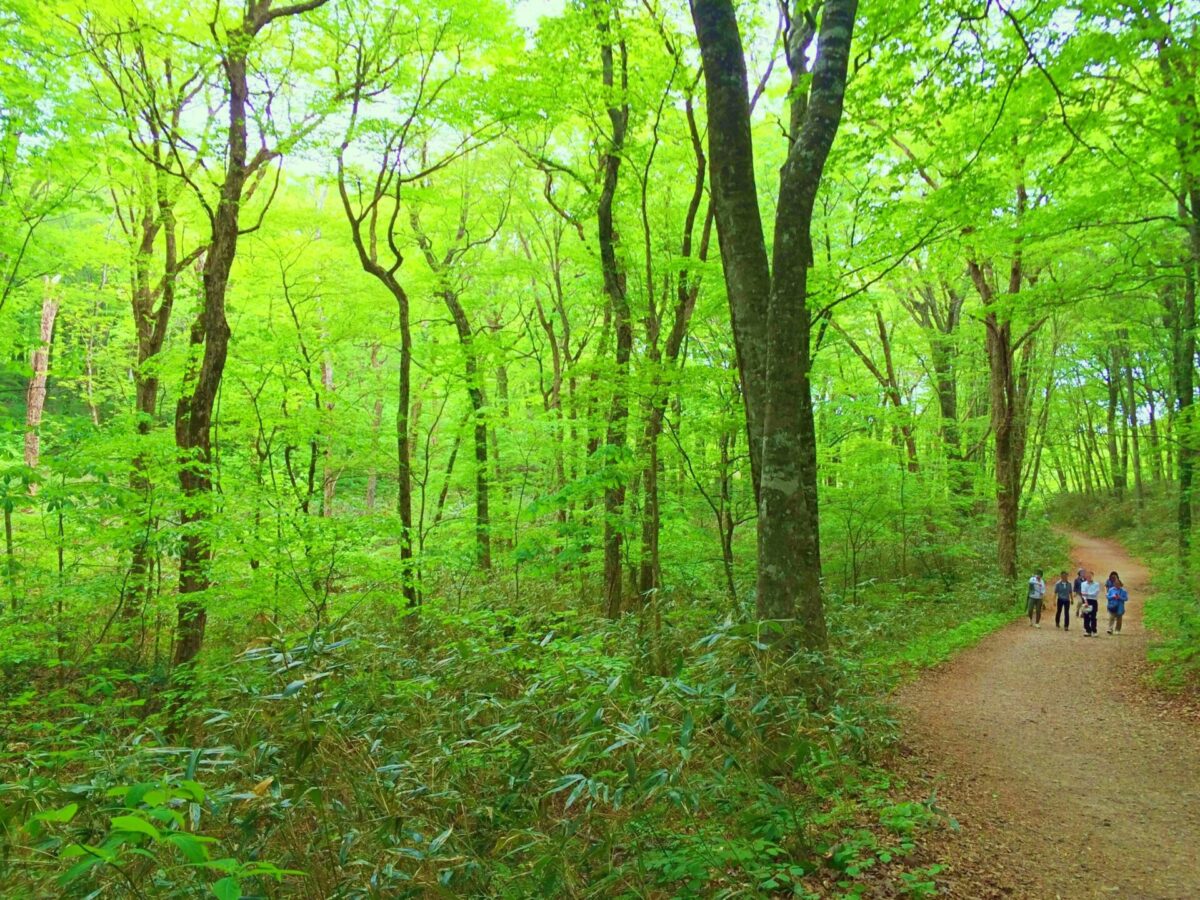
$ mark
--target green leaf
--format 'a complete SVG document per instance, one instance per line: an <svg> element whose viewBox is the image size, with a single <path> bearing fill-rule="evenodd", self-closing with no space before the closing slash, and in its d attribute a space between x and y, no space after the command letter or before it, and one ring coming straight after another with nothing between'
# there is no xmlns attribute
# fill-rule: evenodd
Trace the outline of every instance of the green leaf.
<svg viewBox="0 0 1200 900"><path fill-rule="evenodd" d="M242 896L240 884L237 878L230 876L221 879L213 884L211 888L215 896L220 900L239 900Z"/></svg>
<svg viewBox="0 0 1200 900"><path fill-rule="evenodd" d="M166 835L166 840L175 845L189 862L195 864L201 864L208 860L209 856L204 843L214 841L210 837L203 841L196 836L182 832L173 832Z"/></svg>
<svg viewBox="0 0 1200 900"><path fill-rule="evenodd" d="M162 839L161 832L154 826L145 820L135 816L118 816L111 820L111 828L115 830L140 833L148 836L157 841Z"/></svg>
<svg viewBox="0 0 1200 900"><path fill-rule="evenodd" d="M35 821L46 822L65 823L70 822L78 811L78 803L70 803L58 809L39 813L31 817Z"/></svg>

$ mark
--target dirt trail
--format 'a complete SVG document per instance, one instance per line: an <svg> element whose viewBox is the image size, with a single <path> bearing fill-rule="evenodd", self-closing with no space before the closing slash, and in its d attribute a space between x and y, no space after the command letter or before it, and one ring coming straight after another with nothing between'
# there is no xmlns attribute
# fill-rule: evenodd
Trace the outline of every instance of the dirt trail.
<svg viewBox="0 0 1200 900"><path fill-rule="evenodd" d="M1101 582L1110 570L1119 571L1131 595L1121 637L1105 634L1107 614L1101 599L1099 637L1084 639L1081 619L1072 619L1068 634L1055 629L1052 592L1039 631L1022 619L899 692L912 773L938 791L938 806L962 826L936 841L931 853L948 868L939 879L952 897L1200 899L1200 728L1150 702L1141 686L1147 642L1141 608L1148 589L1148 572L1115 543L1071 533L1071 574L1079 565L1092 568Z"/></svg>

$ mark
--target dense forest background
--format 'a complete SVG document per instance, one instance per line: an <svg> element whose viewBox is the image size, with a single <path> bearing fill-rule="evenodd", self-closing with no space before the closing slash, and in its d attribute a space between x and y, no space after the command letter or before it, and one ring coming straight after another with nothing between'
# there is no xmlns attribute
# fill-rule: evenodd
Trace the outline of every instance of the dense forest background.
<svg viewBox="0 0 1200 900"><path fill-rule="evenodd" d="M864 873L902 859L937 806L895 800L883 761L896 729L881 699L897 674L935 661L1012 618L1027 568L1065 566L1054 520L1097 533L1136 532L1160 566L1163 679L1195 684L1200 638L1192 516L1196 457L1196 282L1200 253L1200 8L1191 3L1060 2L737 4L716 0L386 4L339 0L172 3L0 1L0 504L4 525L0 627L0 880L18 896L587 896L852 892ZM937 874L899 866L896 891L929 892Z"/></svg>

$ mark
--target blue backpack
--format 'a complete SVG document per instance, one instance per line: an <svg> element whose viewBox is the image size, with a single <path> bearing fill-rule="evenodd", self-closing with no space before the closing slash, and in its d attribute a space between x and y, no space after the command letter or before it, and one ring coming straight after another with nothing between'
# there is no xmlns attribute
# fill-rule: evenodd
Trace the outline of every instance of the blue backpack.
<svg viewBox="0 0 1200 900"><path fill-rule="evenodd" d="M1108 599L1107 608L1110 613L1117 614L1123 614L1124 608L1124 604L1128 595L1124 588L1118 588L1111 592Z"/></svg>

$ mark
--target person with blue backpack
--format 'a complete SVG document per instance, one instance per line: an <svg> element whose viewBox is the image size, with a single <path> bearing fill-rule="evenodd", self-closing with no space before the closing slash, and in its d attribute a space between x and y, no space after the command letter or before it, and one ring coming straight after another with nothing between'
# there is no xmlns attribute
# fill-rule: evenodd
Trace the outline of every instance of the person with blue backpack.
<svg viewBox="0 0 1200 900"><path fill-rule="evenodd" d="M1126 604L1129 598L1126 590L1118 574L1114 571L1109 576L1107 594L1107 607L1109 618L1107 633L1111 635L1121 633L1122 623Z"/></svg>

